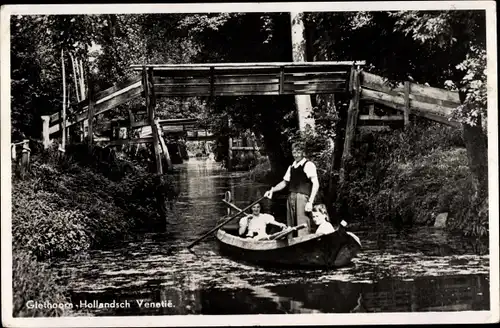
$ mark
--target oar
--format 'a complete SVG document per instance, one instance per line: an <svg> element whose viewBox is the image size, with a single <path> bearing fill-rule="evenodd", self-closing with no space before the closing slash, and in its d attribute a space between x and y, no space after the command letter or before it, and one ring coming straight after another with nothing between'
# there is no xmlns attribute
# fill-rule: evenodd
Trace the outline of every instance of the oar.
<svg viewBox="0 0 500 328"><path fill-rule="evenodd" d="M202 240L204 239L212 233L231 221L237 217L245 211L249 209L253 206L258 203L263 199L264 199L264 196L263 196L237 213L230 218L226 220L212 229L196 240L188 245L187 248L189 249L191 248Z"/></svg>
<svg viewBox="0 0 500 328"><path fill-rule="evenodd" d="M224 199L221 201L223 202L228 206L238 211L243 211L235 205L229 202ZM247 214L248 216L248 213L244 213Z"/></svg>
<svg viewBox="0 0 500 328"><path fill-rule="evenodd" d="M295 231L303 229L307 227L307 224L305 223L302 224L291 228L289 228L283 231L275 233L275 234L269 236L269 240L276 240L284 237Z"/></svg>

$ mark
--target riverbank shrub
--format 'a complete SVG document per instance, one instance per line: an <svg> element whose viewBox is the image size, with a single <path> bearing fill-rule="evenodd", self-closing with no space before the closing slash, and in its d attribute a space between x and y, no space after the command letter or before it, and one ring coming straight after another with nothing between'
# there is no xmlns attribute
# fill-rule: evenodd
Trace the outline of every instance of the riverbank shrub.
<svg viewBox="0 0 500 328"><path fill-rule="evenodd" d="M160 176L152 174L116 159L111 159L117 163L106 163L107 159L103 156L95 162L83 155L69 152L63 158L53 150L33 154L31 174L26 180L12 178L12 223L13 243L23 248L40 259L46 259L55 256L65 256L92 248L105 247L113 242L121 240L136 229L152 228L165 223L164 218L168 208L166 203L175 201L177 194L173 177L168 175ZM91 149L89 157L97 153Z"/></svg>
<svg viewBox="0 0 500 328"><path fill-rule="evenodd" d="M339 186L337 202L338 213L347 218L366 221L390 221L396 226L402 227L410 224L433 225L436 216L440 213L448 212L447 227L452 230L459 230L468 235L483 237L488 234L487 207L483 204L485 200L481 200L479 204L475 204L471 192L472 188L466 150L461 139L460 130L442 125L423 123L406 130L393 131L389 133L372 133L359 135L353 146L353 156L347 164L345 182Z"/></svg>
<svg viewBox="0 0 500 328"><path fill-rule="evenodd" d="M61 307L50 308L46 307L41 309L28 307L26 302L30 301L47 302L51 304L57 303L70 304L70 299L65 293L63 288L57 282L53 271L48 268L46 264L37 261L33 255L23 250L17 248L13 250L12 264L13 282L12 286L13 290L13 317L50 317L71 316L75 315L72 309Z"/></svg>

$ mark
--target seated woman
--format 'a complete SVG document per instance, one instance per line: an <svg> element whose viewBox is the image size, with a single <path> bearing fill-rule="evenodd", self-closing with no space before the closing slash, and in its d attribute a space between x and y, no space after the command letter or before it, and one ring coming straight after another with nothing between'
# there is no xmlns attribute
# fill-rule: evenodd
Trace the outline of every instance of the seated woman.
<svg viewBox="0 0 500 328"><path fill-rule="evenodd" d="M315 233L318 234L327 234L332 233L336 230L329 221L328 212L327 214L326 206L323 204L313 205L312 214L313 220L314 222L318 227Z"/></svg>
<svg viewBox="0 0 500 328"><path fill-rule="evenodd" d="M258 240L267 238L266 228L268 224L276 226L282 228L282 229L287 227L287 225L276 221L272 215L264 213L260 213L261 209L261 205L257 203L252 208L252 214L244 217L239 221L239 235L241 236L245 234L245 231L247 231L246 236Z"/></svg>

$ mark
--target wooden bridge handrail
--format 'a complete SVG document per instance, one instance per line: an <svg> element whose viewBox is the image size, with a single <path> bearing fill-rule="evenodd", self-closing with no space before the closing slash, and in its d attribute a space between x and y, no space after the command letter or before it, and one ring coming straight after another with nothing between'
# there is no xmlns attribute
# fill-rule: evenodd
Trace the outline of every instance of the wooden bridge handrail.
<svg viewBox="0 0 500 328"><path fill-rule="evenodd" d="M285 67L308 66L348 66L357 65L362 66L367 63L363 59L358 61L327 61L305 62L256 62L248 63L250 62L234 63L207 63L173 64L149 64L145 65L141 64L133 64L129 66L135 70L142 70L142 67L157 69L170 69L175 70L192 68L195 69L210 69L211 67L218 68L263 68L280 67L285 66Z"/></svg>
<svg viewBox="0 0 500 328"><path fill-rule="evenodd" d="M424 85L412 82L409 82L411 93L415 96L439 100L446 102L452 106L456 106L460 105L460 101L458 92L438 88ZM400 93L404 93L404 84L399 83L394 87L389 86L389 80L383 77L367 72L362 72L362 87L384 92L389 91Z"/></svg>
<svg viewBox="0 0 500 328"><path fill-rule="evenodd" d="M122 104L125 102L137 97L141 95L142 89L141 81L139 81L115 92L103 98L97 99L94 104L95 112L94 114L97 115L101 114ZM84 111L76 115L76 118L72 120L66 119L66 127L71 126L86 119L87 119L87 115L88 105L83 108ZM49 135L59 131L60 128L58 123L52 124L49 129Z"/></svg>
<svg viewBox="0 0 500 328"><path fill-rule="evenodd" d="M95 94L94 98L96 101L95 105L99 104L114 97L118 94L120 94L126 91L131 87L141 81L139 76L135 76L137 77L130 78L120 83L115 84L112 86ZM85 99L73 105L70 108L77 112L84 111L88 110L88 106L89 100ZM60 113L56 112L50 116L50 122L51 124L59 120L60 120Z"/></svg>
<svg viewBox="0 0 500 328"><path fill-rule="evenodd" d="M182 118L178 119L168 119L158 120L158 123L161 125L180 125L195 124L199 122L199 119L195 118Z"/></svg>
<svg viewBox="0 0 500 328"><path fill-rule="evenodd" d="M386 106L405 112L408 106L411 113L438 122L453 126L460 126L460 123L451 119L451 115L453 110L460 105L458 92L451 91L409 82L406 83L408 90L405 90L405 85L399 82L393 87L389 84L387 79L371 73L361 72L361 95L362 99L368 99Z"/></svg>

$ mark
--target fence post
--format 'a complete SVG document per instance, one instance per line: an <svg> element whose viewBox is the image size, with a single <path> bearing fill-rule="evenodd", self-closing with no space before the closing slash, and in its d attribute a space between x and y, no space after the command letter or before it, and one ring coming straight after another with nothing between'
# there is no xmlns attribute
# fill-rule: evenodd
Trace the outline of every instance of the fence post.
<svg viewBox="0 0 500 328"><path fill-rule="evenodd" d="M29 147L29 140L25 139L24 141L23 139L22 150L21 165L20 170L21 178L24 179L27 171L28 173L30 166L30 153L31 151Z"/></svg>
<svg viewBox="0 0 500 328"><path fill-rule="evenodd" d="M42 122L43 120L42 127L42 136L44 149L48 149L50 145L50 135L49 131L50 125L50 116L46 115L45 116L41 116Z"/></svg>
<svg viewBox="0 0 500 328"><path fill-rule="evenodd" d="M409 115L410 113L410 100L409 96L410 92L410 83L409 81L405 81L404 84L404 105L405 103L404 110L404 124L405 128L409 127L410 123Z"/></svg>

